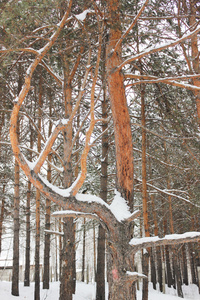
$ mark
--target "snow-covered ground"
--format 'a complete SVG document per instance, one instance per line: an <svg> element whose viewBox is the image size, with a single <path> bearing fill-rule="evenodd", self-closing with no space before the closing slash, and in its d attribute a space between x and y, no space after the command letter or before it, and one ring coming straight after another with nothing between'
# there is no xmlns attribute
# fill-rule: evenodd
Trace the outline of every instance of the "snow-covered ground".
<svg viewBox="0 0 200 300"><path fill-rule="evenodd" d="M11 295L11 282L0 281L0 300L13 300L15 299L20 300L24 299L29 300L34 300L34 284L32 283L30 287L24 287L22 282L20 285L20 296L16 298L16 297ZM95 300L95 284L87 284L78 282L75 297L74 295L73 300ZM178 297L177 298L175 290L166 288L166 293L168 294L163 294L159 292L152 289L151 284L150 287L149 300L178 300L182 299ZM50 284L50 290L43 290L41 287L41 300L59 300L59 282L54 282ZM183 286L184 298L186 300L200 300L200 296L198 292L198 289L196 285L191 285L189 286ZM142 292L138 290L137 295L137 299L140 300L142 299Z"/></svg>

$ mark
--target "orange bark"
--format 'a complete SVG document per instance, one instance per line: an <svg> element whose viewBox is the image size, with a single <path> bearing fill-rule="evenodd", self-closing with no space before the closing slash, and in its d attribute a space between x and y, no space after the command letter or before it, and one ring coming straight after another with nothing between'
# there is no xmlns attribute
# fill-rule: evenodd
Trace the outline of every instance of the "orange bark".
<svg viewBox="0 0 200 300"><path fill-rule="evenodd" d="M133 175L134 171L133 162L132 135L131 133L130 118L128 110L125 92L124 81L123 74L116 68L122 63L121 56L121 46L119 45L113 54L117 41L121 38L121 33L119 13L119 1L115 0L110 0L108 4L109 10L109 18L110 22L112 22L109 36L109 40L107 50L107 75L110 103L111 101L111 107L114 124L115 141L116 153L117 175L117 180L118 188L122 195L128 202L131 209L133 208Z"/></svg>

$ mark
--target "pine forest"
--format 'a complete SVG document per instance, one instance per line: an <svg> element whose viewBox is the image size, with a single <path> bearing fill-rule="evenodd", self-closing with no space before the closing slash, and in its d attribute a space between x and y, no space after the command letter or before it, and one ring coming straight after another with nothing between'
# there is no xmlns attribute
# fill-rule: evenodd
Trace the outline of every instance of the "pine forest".
<svg viewBox="0 0 200 300"><path fill-rule="evenodd" d="M51 300L93 299L102 300L151 300L149 286L163 294L172 287L178 297L185 298L184 289L190 285L194 285L200 298L200 0L40 0L0 0L0 7L0 283L10 281L10 296L18 299ZM77 286L81 283L94 285L95 297L75 298ZM49 290L54 282L58 283L59 295L53 298L41 297L42 290ZM28 289L34 284L33 295L20 298L20 284Z"/></svg>

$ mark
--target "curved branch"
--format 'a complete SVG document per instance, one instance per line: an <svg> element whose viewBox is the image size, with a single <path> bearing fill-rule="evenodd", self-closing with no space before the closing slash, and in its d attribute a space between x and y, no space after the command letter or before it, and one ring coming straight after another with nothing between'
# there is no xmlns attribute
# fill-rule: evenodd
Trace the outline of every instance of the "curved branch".
<svg viewBox="0 0 200 300"><path fill-rule="evenodd" d="M41 49L37 51L37 55L30 66L29 67L26 72L25 80L25 84L23 85L22 89L19 94L19 96L15 99L14 103L14 108L11 116L10 127L10 138L14 154L21 168L22 168L26 175L30 177L30 167L27 162L27 161L20 151L19 143L17 133L17 124L19 112L21 106L24 100L30 89L30 86L33 73L40 62L45 55L53 45L58 37L62 29L63 28L71 10L72 0L70 0L69 5L69 6L60 23L58 24L58 28L52 35L49 42Z"/></svg>

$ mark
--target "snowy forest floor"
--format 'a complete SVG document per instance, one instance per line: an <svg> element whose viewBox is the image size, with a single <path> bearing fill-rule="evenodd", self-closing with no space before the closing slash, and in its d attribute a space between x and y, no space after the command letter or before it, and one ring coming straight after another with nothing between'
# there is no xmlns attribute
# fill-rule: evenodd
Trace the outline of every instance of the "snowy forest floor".
<svg viewBox="0 0 200 300"><path fill-rule="evenodd" d="M0 281L0 299L3 300L15 300L13 299L21 300L23 299L30 300L34 299L34 284L32 283L30 287L24 287L23 283L20 283L20 296L16 297L11 295L11 282ZM95 300L95 284L89 284L78 282L77 285L76 293L73 298L73 300ZM149 300L178 300L182 299L176 296L176 291L172 288L166 288L166 294L163 294L157 291L153 290L151 284L149 286L150 293L149 291ZM59 300L59 282L54 282L50 284L50 290L43 290L41 287L41 300ZM184 298L186 300L200 300L200 296L198 292L198 287L195 285L191 285L189 286L183 286ZM137 299L140 300L142 299L142 292L138 290L137 295Z"/></svg>

